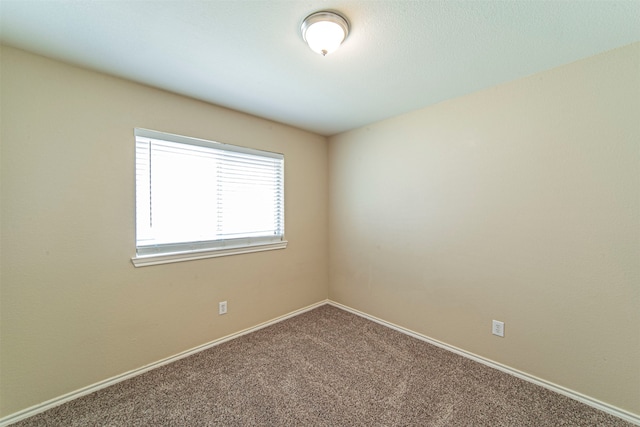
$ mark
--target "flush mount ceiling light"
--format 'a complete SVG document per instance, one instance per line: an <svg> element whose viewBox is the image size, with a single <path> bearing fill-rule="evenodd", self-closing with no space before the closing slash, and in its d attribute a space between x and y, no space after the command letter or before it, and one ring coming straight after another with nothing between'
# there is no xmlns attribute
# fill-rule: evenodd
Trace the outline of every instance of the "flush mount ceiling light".
<svg viewBox="0 0 640 427"><path fill-rule="evenodd" d="M335 12L327 11L321 11L312 14L305 18L301 27L302 36L312 50L324 56L336 50L347 36L349 32L349 25L346 19L342 16Z"/></svg>

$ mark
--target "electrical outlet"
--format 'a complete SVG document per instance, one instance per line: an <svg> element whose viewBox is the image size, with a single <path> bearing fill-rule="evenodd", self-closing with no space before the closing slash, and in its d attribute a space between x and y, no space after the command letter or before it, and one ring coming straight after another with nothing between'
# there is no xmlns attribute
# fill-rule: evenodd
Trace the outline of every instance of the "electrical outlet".
<svg viewBox="0 0 640 427"><path fill-rule="evenodd" d="M496 335L497 336L504 337L504 322L493 320L492 323L492 334Z"/></svg>
<svg viewBox="0 0 640 427"><path fill-rule="evenodd" d="M221 301L223 302L219 302L219 315L222 315L227 313L227 301Z"/></svg>

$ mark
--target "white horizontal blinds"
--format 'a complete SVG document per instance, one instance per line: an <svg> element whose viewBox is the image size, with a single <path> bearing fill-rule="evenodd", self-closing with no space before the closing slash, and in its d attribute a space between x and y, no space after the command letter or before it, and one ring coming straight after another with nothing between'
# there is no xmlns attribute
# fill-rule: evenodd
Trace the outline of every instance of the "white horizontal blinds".
<svg viewBox="0 0 640 427"><path fill-rule="evenodd" d="M151 241L153 237L151 233L151 192L150 169L150 140L144 139L136 138L136 236L138 245L147 241Z"/></svg>
<svg viewBox="0 0 640 427"><path fill-rule="evenodd" d="M218 160L217 169L218 201L218 238L224 239L263 236L283 236L284 218L282 160L249 154L228 151L222 152Z"/></svg>
<svg viewBox="0 0 640 427"><path fill-rule="evenodd" d="M139 255L154 253L176 252L281 241L284 233L283 176L283 155L172 135L160 134L152 131L136 130L137 226L137 246Z"/></svg>
<svg viewBox="0 0 640 427"><path fill-rule="evenodd" d="M215 219L217 207L216 190L216 162L215 155L210 149L165 141L150 140L151 150L151 230L155 244L213 240L217 239Z"/></svg>

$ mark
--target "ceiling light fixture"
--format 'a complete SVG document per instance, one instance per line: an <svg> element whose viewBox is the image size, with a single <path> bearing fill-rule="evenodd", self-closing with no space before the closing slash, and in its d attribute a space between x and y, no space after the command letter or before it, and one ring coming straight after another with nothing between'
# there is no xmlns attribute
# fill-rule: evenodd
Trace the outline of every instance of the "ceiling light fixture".
<svg viewBox="0 0 640 427"><path fill-rule="evenodd" d="M302 23L301 30L303 38L312 50L324 56L331 53L337 49L347 36L349 32L349 23L345 18L336 12L328 11L320 11L307 16Z"/></svg>

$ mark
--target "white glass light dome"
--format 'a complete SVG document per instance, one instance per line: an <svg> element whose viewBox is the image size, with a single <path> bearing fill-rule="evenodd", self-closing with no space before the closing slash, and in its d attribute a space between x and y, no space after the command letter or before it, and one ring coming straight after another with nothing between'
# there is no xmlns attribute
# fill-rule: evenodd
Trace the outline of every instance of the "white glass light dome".
<svg viewBox="0 0 640 427"><path fill-rule="evenodd" d="M303 38L312 50L324 56L334 52L347 37L349 30L349 25L345 18L335 12L321 11L308 16L302 23L301 30Z"/></svg>

